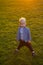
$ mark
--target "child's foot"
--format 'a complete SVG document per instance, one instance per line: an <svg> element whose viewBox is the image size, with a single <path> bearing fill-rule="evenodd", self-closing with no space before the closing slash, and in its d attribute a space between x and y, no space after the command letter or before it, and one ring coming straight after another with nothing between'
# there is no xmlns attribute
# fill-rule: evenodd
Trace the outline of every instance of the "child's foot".
<svg viewBox="0 0 43 65"><path fill-rule="evenodd" d="M17 49L16 48L15 53L18 53L20 51Z"/></svg>
<svg viewBox="0 0 43 65"><path fill-rule="evenodd" d="M33 57L36 56L34 51L32 51L32 55Z"/></svg>

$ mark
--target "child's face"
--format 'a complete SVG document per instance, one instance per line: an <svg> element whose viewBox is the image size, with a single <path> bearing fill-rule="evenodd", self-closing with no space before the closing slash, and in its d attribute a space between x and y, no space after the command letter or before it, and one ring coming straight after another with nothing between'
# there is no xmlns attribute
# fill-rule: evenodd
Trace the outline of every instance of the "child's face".
<svg viewBox="0 0 43 65"><path fill-rule="evenodd" d="M24 22L20 22L20 26L23 27L27 26L26 25L26 23Z"/></svg>

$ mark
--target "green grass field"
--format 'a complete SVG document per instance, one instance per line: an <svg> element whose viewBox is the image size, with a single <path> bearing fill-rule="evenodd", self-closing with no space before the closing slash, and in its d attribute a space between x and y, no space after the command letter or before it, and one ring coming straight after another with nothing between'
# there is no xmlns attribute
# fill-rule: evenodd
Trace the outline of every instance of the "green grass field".
<svg viewBox="0 0 43 65"><path fill-rule="evenodd" d="M30 0L32 1L26 0L28 1L24 0L25 1L21 0L0 0L0 65L43 65L43 0L32 0L34 1ZM29 27L31 31L32 41L32 45L37 55L37 56L33 58L31 55L31 54L28 48L24 47L20 50L18 54L16 54L14 53L16 48L17 48L17 47L19 43L17 43L16 39L16 35L18 27L18 23L19 25L18 21L20 17L26 17L27 21L27 27Z"/></svg>

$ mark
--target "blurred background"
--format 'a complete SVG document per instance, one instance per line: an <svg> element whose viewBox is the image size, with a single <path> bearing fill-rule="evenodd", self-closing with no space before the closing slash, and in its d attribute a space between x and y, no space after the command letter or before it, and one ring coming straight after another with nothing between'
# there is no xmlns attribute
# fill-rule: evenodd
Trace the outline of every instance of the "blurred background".
<svg viewBox="0 0 43 65"><path fill-rule="evenodd" d="M43 0L0 0L0 65L43 65ZM17 31L19 23L19 21L18 21L20 17L25 17L27 20L27 27L29 27L31 31L32 41L32 45L35 50L35 51L37 55L35 58L32 57L30 52L29 49L28 49L25 47L22 48L21 51L20 50L18 54L16 54L14 53L16 48L17 48L17 47L19 43L17 43L16 38Z"/></svg>

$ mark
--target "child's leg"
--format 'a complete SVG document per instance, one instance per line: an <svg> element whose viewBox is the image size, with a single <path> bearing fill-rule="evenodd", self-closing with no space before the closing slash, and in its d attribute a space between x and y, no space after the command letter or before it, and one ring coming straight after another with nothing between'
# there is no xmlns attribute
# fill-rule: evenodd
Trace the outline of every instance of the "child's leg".
<svg viewBox="0 0 43 65"><path fill-rule="evenodd" d="M24 46L24 42L22 41L21 40L17 48L19 51L20 49L20 48Z"/></svg>
<svg viewBox="0 0 43 65"><path fill-rule="evenodd" d="M33 48L31 44L32 43L27 42L26 45L30 50L31 51L33 56L35 55L34 49Z"/></svg>
<svg viewBox="0 0 43 65"><path fill-rule="evenodd" d="M29 44L27 41L26 45L30 50L31 52L34 51L32 46L30 42Z"/></svg>
<svg viewBox="0 0 43 65"><path fill-rule="evenodd" d="M22 43L19 43L18 47L17 48L19 51L22 46L23 46Z"/></svg>

